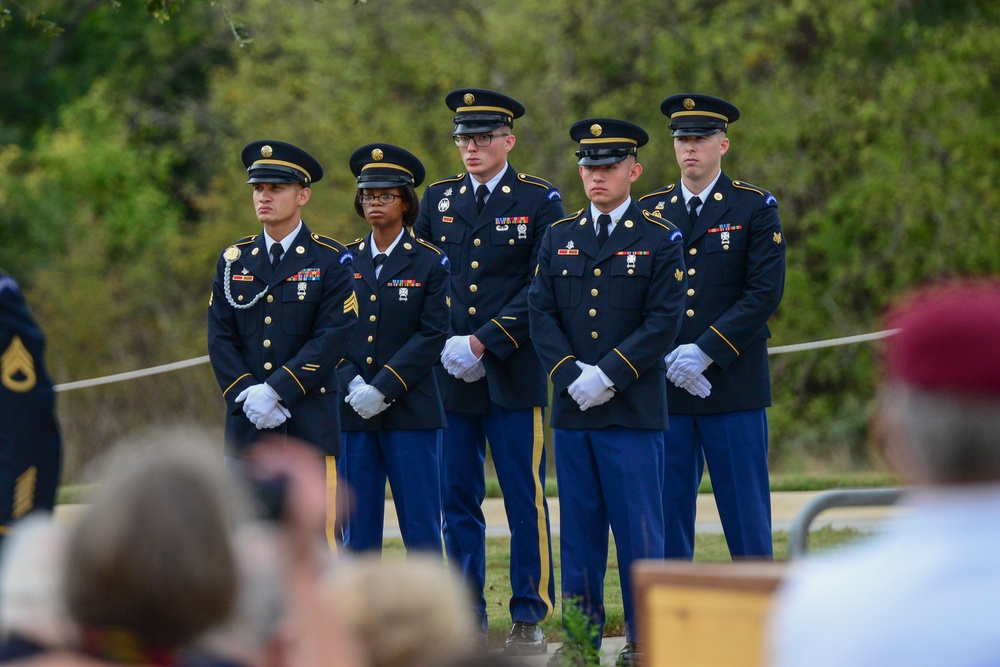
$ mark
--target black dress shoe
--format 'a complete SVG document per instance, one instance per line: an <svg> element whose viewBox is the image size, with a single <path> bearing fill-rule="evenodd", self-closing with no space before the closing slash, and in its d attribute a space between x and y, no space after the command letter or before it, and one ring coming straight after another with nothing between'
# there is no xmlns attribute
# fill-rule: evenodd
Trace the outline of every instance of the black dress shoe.
<svg viewBox="0 0 1000 667"><path fill-rule="evenodd" d="M547 642L541 629L536 623L514 622L504 645L504 654L514 656L525 656L542 654L547 652Z"/></svg>
<svg viewBox="0 0 1000 667"><path fill-rule="evenodd" d="M559 646L552 654L547 662L547 667L564 667L569 664L568 657L562 646Z"/></svg>
<svg viewBox="0 0 1000 667"><path fill-rule="evenodd" d="M615 663L616 667L639 667L642 663L643 655L637 642L627 642L618 656Z"/></svg>

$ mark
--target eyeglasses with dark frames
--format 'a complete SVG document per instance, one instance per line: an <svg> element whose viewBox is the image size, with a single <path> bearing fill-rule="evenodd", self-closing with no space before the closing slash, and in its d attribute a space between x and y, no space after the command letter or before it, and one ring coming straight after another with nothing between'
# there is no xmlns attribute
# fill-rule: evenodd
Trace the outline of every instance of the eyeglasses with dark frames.
<svg viewBox="0 0 1000 667"><path fill-rule="evenodd" d="M509 133L498 133L496 134L455 135L453 135L454 145L461 147L467 147L471 139L476 146L481 148L489 146L494 138L511 136Z"/></svg>
<svg viewBox="0 0 1000 667"><path fill-rule="evenodd" d="M394 202L400 195L389 193L384 193L376 195L366 193L360 195L360 201L364 204L372 204L377 198L380 203L388 205Z"/></svg>

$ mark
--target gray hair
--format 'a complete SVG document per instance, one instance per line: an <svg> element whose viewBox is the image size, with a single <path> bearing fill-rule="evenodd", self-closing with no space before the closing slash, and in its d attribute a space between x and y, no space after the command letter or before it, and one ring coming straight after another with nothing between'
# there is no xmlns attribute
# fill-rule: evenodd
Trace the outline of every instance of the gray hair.
<svg viewBox="0 0 1000 667"><path fill-rule="evenodd" d="M1000 481L1000 400L994 397L970 396L921 390L897 381L883 391L883 405L906 441L905 445L923 477L932 482L944 484L958 484Z"/></svg>

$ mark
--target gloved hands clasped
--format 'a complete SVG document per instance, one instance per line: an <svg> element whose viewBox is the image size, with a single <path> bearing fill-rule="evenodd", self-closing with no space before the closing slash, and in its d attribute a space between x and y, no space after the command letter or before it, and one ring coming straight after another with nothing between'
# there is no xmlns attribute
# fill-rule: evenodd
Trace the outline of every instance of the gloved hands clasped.
<svg viewBox="0 0 1000 667"><path fill-rule="evenodd" d="M567 392L578 404L582 411L601 405L611 400L615 393L607 376L595 365L591 365L576 361L576 365L582 370L581 375L567 387Z"/></svg>
<svg viewBox="0 0 1000 667"><path fill-rule="evenodd" d="M713 361L695 343L680 345L665 357L666 371L666 377L676 386L684 389L693 395L704 398L710 395L711 385L704 376L704 372Z"/></svg>
<svg viewBox="0 0 1000 667"><path fill-rule="evenodd" d="M472 352L470 342L471 336L451 336L446 342L441 354L441 361L446 371L454 377L462 379L467 382L474 382L485 376L485 369L482 363L482 358L477 356Z"/></svg>
<svg viewBox="0 0 1000 667"><path fill-rule="evenodd" d="M236 403L243 403L243 410L249 420L259 429L270 429L282 425L291 415L290 411L279 403L280 397L267 383L260 383L244 390L236 397Z"/></svg>
<svg viewBox="0 0 1000 667"><path fill-rule="evenodd" d="M345 400L362 418L368 419L380 413L389 407L389 403L385 403L385 396L376 387L364 383L362 379L360 385L355 384L355 380L359 380L361 376L357 376L349 385L350 390ZM350 389L353 385L354 389Z"/></svg>

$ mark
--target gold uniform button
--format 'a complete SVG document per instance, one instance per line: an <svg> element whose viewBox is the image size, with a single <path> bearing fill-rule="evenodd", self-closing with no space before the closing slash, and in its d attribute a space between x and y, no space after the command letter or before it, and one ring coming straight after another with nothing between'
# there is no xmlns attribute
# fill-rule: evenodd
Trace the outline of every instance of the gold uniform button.
<svg viewBox="0 0 1000 667"><path fill-rule="evenodd" d="M442 236L440 239L441 242L446 242L446 236Z"/></svg>
<svg viewBox="0 0 1000 667"><path fill-rule="evenodd" d="M601 271L599 268L595 268L593 272L594 276L599 276L601 275Z"/></svg>
<svg viewBox="0 0 1000 667"><path fill-rule="evenodd" d="M696 270L693 268L689 268L688 271L688 275L690 275L692 276L696 274Z"/></svg>
<svg viewBox="0 0 1000 667"><path fill-rule="evenodd" d="M473 292L477 292L478 288L476 284L471 284L469 287L470 291Z"/></svg>
<svg viewBox="0 0 1000 667"><path fill-rule="evenodd" d="M693 289L688 289L687 291L687 295L690 296L694 296L695 294L695 290Z"/></svg>
<svg viewBox="0 0 1000 667"><path fill-rule="evenodd" d="M267 302L269 303L273 303L274 299L273 295L268 295L267 298Z"/></svg>
<svg viewBox="0 0 1000 667"><path fill-rule="evenodd" d="M369 343L373 342L375 336L369 335L367 339L367 340Z"/></svg>
<svg viewBox="0 0 1000 667"><path fill-rule="evenodd" d="M594 331L591 332L591 336L593 339L597 339L599 336L598 332Z"/></svg>
<svg viewBox="0 0 1000 667"><path fill-rule="evenodd" d="M375 322L377 318L376 317L375 315L371 315L369 318L370 322Z"/></svg>
<svg viewBox="0 0 1000 667"><path fill-rule="evenodd" d="M304 295L299 295L298 298L300 301L304 301L305 297Z"/></svg>
<svg viewBox="0 0 1000 667"><path fill-rule="evenodd" d="M634 270L632 269L628 269L627 272L630 275L634 274Z"/></svg>
<svg viewBox="0 0 1000 667"><path fill-rule="evenodd" d="M689 309L685 312L688 317L692 317L695 315L695 311L693 309Z"/></svg>
<svg viewBox="0 0 1000 667"><path fill-rule="evenodd" d="M479 267L479 262L477 261L473 261L471 264L471 268L474 269L480 268Z"/></svg>
<svg viewBox="0 0 1000 667"><path fill-rule="evenodd" d="M273 319L269 316L266 316L264 320L264 323L267 324L271 324L272 320Z"/></svg>
<svg viewBox="0 0 1000 667"><path fill-rule="evenodd" d="M270 370L274 367L273 366L271 362L266 362L264 365L264 369L269 371Z"/></svg>
<svg viewBox="0 0 1000 667"><path fill-rule="evenodd" d="M591 290L591 296L596 297L599 295L599 291L596 288Z"/></svg>
<svg viewBox="0 0 1000 667"><path fill-rule="evenodd" d="M476 313L476 308L474 307L470 307L468 311L470 315L475 315Z"/></svg>
<svg viewBox="0 0 1000 667"><path fill-rule="evenodd" d="M722 246L724 250L728 250L730 246L727 244L726 244Z"/></svg>
<svg viewBox="0 0 1000 667"><path fill-rule="evenodd" d="M596 309L591 309L589 311L589 315L592 317L594 317L598 314L597 313Z"/></svg>
<svg viewBox="0 0 1000 667"><path fill-rule="evenodd" d="M366 359L366 363L370 364L373 362L373 358L371 357L367 357Z"/></svg>
<svg viewBox="0 0 1000 667"><path fill-rule="evenodd" d="M509 245L513 245L515 244L515 240L513 239L509 239Z"/></svg>
<svg viewBox="0 0 1000 667"><path fill-rule="evenodd" d="M693 256L697 254L697 248L692 247L692 248L689 249L689 254Z"/></svg>
<svg viewBox="0 0 1000 667"><path fill-rule="evenodd" d="M320 388L320 393L323 394L327 393L326 392L325 386Z"/></svg>
<svg viewBox="0 0 1000 667"><path fill-rule="evenodd" d="M481 239L477 238L473 240L473 245L478 247L479 246L480 246L482 242Z"/></svg>
<svg viewBox="0 0 1000 667"><path fill-rule="evenodd" d="M237 299L238 301L242 302L244 299L243 295L239 295Z"/></svg>
<svg viewBox="0 0 1000 667"><path fill-rule="evenodd" d="M373 294L371 295L370 296L370 301L374 302L375 301L377 300L377 296Z"/></svg>
<svg viewBox="0 0 1000 667"><path fill-rule="evenodd" d="M268 348L271 346L271 342L269 339L265 339L263 342L263 347Z"/></svg>
<svg viewBox="0 0 1000 667"><path fill-rule="evenodd" d="M562 275L568 275L568 270L563 268Z"/></svg>

